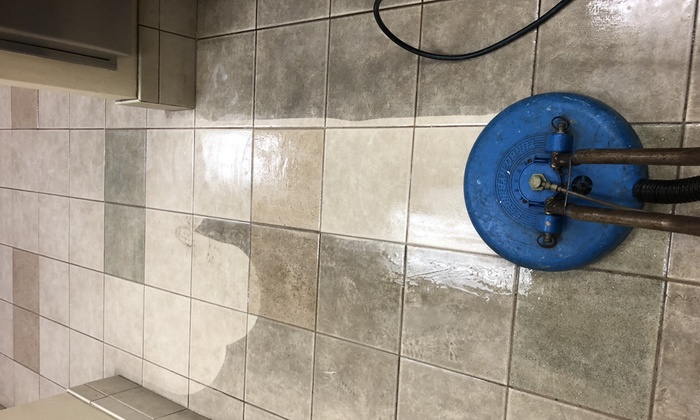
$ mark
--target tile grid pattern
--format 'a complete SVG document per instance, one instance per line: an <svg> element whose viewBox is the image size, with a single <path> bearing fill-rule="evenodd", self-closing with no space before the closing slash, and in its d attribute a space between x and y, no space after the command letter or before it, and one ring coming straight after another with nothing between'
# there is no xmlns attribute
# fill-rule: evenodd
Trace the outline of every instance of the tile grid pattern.
<svg viewBox="0 0 700 420"><path fill-rule="evenodd" d="M406 244L407 238L406 241L396 241L396 243L403 245L404 249L404 274L405 276L405 272L407 263L408 248L409 248ZM266 227L270 226L270 224L264 223L254 222L251 224L255 225L253 226ZM413 131L413 136L411 142L411 149L413 155L413 149L415 142L415 128L411 131ZM395 394L399 396L400 392L398 389L400 383L397 378L397 394ZM516 296L517 294L517 280L514 285L514 290ZM608 271L601 271L589 270L592 272L604 273L608 273ZM648 278L660 278L666 280L664 277L652 276ZM318 332L316 335L327 336L327 334ZM323 206L320 211L321 211L321 215L320 217L322 220L323 216ZM252 198L254 193L252 194L251 195L251 210L252 208L253 202ZM154 286L148 286L148 288L160 289ZM410 212L409 212L406 217L410 219ZM253 142L255 142L255 136L253 133ZM401 357L408 360L410 360L410 358L406 357ZM252 239L252 229L250 235L251 241ZM251 214L251 218L253 217L252 213L252 209L250 213ZM408 232L408 228L405 233L407 236ZM144 314L144 323L146 319L145 316L145 312ZM246 323L247 323L249 319L247 317L246 319ZM255 168L253 166L253 172L255 172ZM145 295L144 297L144 306L145 304ZM197 300L196 298L192 298L192 300ZM316 317L318 316L318 313L315 313ZM249 127L253 128L254 124ZM144 350L143 350L145 353L145 343L144 346ZM253 93L253 97L255 97L255 93ZM323 160L325 165L325 157ZM194 201L194 193L193 195L193 203ZM409 224L407 221L406 225L408 226ZM192 289L190 289L190 293L192 293ZM399 340L400 344L403 340ZM411 162L414 161L412 157ZM411 169L408 171L410 172L413 170ZM105 218L105 220L105 225L107 222ZM190 312L191 310L191 303L190 305ZM330 30L329 32L329 38L330 36ZM328 92L328 89L326 89L326 92ZM326 101L326 107L328 101ZM255 109L255 106L253 106L253 109ZM304 232L306 231L300 230L298 230ZM191 311L190 313L190 319L191 317ZM315 366L315 363L313 363L313 366ZM465 372L459 372L463 374ZM514 389L518 389L515 386ZM397 400L397 406L398 404L398 398ZM415 120L415 115L414 117L414 122ZM194 206L193 208L193 213L194 211ZM402 302L403 300L403 295L402 297ZM191 328L190 330L190 335L191 333ZM255 92L255 89L252 90ZM354 236L352 235L347 235L350 236ZM517 299L517 296L514 298ZM403 319L403 316L400 318ZM256 4L256 8L258 7ZM332 23L331 21L331 25L332 27ZM160 209L158 210L162 210L164 209ZM164 211L168 211L170 210L166 210ZM250 264L252 265L252 261ZM403 307L402 305L402 309L403 311ZM104 330L104 326L103 324L103 328ZM314 354L316 353L314 350ZM247 382L247 380L243 382ZM330 48L330 44L329 47L327 48ZM408 236L405 237L408 238ZM216 303L213 304L216 305ZM315 322L318 323L318 321ZM257 17L257 12L256 15ZM258 129L253 129L256 130ZM409 201L410 203L410 198ZM319 275L321 274L316 274ZM161 289L164 290L166 289ZM372 347L367 347L370 348ZM486 378L481 378L484 379Z"/></svg>

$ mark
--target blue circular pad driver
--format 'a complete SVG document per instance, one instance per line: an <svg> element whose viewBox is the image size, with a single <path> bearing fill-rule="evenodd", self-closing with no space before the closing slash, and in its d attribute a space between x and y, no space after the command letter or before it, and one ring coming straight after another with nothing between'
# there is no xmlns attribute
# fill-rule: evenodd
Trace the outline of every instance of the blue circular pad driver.
<svg viewBox="0 0 700 420"><path fill-rule="evenodd" d="M548 181L565 186L575 179L584 179L592 185L589 196L628 207L640 209L644 204L632 195L634 184L648 176L646 166L617 164L580 165L553 170L550 165L551 154L545 151L546 138L556 132L552 122L562 117L569 122L567 133L573 136L573 150L600 148L628 149L642 147L640 140L628 122L612 108L597 100L582 95L566 93L547 93L530 97L511 105L495 117L483 130L470 152L464 176L464 195L469 217L482 239L497 253L509 261L527 268L546 271L560 271L574 269L593 262L615 249L630 234L631 228L579 221L564 217L562 230L555 247L545 248L536 243L541 232L536 229L538 217L543 217L545 200L560 193L547 190L533 191L527 183L533 174L543 174ZM596 207L600 206L569 195L568 203Z"/></svg>

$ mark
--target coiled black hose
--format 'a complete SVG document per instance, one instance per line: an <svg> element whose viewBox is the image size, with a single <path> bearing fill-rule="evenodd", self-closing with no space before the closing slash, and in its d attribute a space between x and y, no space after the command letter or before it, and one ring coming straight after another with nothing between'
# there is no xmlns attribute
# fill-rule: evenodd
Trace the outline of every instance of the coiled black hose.
<svg viewBox="0 0 700 420"><path fill-rule="evenodd" d="M654 203L662 203L669 204L684 203L700 201L700 176L693 177L675 180L644 180L640 181L634 186L633 193L635 197L645 202Z"/></svg>

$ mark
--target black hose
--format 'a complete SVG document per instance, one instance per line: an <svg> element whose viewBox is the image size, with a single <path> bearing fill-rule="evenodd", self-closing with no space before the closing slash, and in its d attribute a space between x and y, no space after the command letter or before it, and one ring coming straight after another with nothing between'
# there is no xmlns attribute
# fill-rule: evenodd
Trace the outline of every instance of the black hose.
<svg viewBox="0 0 700 420"><path fill-rule="evenodd" d="M392 41L400 47L410 52L419 56L436 60L451 61L459 61L472 59L486 55L499 49L513 42L537 28L543 24L572 2L574 0L562 0L543 15L528 25L500 41L479 50L463 54L453 54L455 55L433 53L421 50L406 43L400 39L387 28L382 19L379 12L380 5L383 0L375 0L373 10L375 20L382 32Z"/></svg>
<svg viewBox="0 0 700 420"><path fill-rule="evenodd" d="M693 177L675 180L644 180L640 181L634 186L633 193L635 197L645 202L654 203L664 203L668 204L685 203L700 201L700 176Z"/></svg>

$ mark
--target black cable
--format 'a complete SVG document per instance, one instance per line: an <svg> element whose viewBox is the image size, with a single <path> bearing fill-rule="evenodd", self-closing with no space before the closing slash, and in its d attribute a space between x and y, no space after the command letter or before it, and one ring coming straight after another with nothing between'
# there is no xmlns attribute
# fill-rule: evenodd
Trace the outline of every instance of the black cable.
<svg viewBox="0 0 700 420"><path fill-rule="evenodd" d="M388 38L403 49L419 56L436 60L451 61L459 61L472 59L486 55L499 49L513 42L542 25L560 11L570 4L574 0L562 0L539 18L523 28L498 42L479 50L463 54L441 54L428 52L414 47L406 43L392 33L384 23L379 12L380 5L383 0L375 0L373 10L374 17L379 27Z"/></svg>

